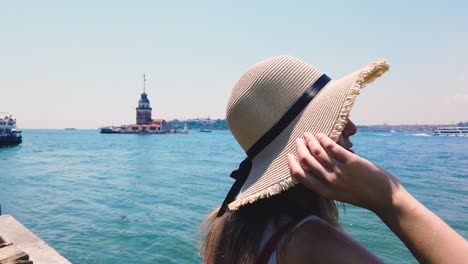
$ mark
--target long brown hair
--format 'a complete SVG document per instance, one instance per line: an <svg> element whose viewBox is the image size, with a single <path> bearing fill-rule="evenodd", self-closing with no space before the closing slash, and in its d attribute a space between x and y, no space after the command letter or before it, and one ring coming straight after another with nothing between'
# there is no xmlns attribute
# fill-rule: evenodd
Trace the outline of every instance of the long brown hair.
<svg viewBox="0 0 468 264"><path fill-rule="evenodd" d="M200 227L198 232L203 234L203 241L200 252L205 262L211 264L235 264L239 263L254 264L256 260L259 250L259 246L265 229L269 223L278 226L280 218L286 216L290 218L293 222L297 222L308 215L313 214L321 218L330 224L338 227L338 211L334 201L328 200L309 190L301 184L299 184L283 192L267 199L262 199L250 204L244 206L235 211L227 210L224 215L220 217L216 217L219 208L212 211L203 222Z"/></svg>

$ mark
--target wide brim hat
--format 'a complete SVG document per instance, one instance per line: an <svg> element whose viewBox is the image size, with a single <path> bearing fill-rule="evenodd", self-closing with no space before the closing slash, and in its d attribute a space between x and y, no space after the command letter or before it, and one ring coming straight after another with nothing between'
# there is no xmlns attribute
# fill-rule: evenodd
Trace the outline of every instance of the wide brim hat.
<svg viewBox="0 0 468 264"><path fill-rule="evenodd" d="M278 56L261 61L250 67L243 75L233 89L226 110L226 117L229 128L237 141L248 156L231 175L236 181L224 202L218 215L222 214L223 208L228 206L230 210L236 210L242 206L279 193L297 184L296 180L291 176L287 161L287 153L295 153L295 140L303 135L307 131L313 134L322 133L337 141L348 121L348 117L356 97L362 88L376 79L389 69L388 63L384 60L376 60L363 68L339 79L333 80L312 65L291 56Z"/></svg>

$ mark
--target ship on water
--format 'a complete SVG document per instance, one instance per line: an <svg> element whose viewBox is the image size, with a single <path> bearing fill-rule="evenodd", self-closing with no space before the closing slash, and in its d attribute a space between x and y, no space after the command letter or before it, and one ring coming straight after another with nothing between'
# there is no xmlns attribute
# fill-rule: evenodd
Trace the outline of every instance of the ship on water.
<svg viewBox="0 0 468 264"><path fill-rule="evenodd" d="M449 136L464 137L468 137L468 127L437 127L433 132L433 136Z"/></svg>
<svg viewBox="0 0 468 264"><path fill-rule="evenodd" d="M9 146L18 145L22 143L22 134L21 136L22 131L16 129L16 119L13 118L11 113L7 112L0 112L0 146Z"/></svg>
<svg viewBox="0 0 468 264"><path fill-rule="evenodd" d="M143 73L143 92L140 97L136 111L136 123L127 125L115 126L108 126L100 128L100 133L105 134L173 134L178 133L187 134L189 130L186 123L182 131L172 130L171 123L163 119L152 119L152 110L151 105L146 92L146 77Z"/></svg>

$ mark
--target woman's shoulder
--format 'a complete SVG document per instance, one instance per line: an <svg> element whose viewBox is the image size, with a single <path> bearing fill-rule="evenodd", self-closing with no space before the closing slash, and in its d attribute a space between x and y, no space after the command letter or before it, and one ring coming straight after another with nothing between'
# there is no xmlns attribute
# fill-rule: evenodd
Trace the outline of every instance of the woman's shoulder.
<svg viewBox="0 0 468 264"><path fill-rule="evenodd" d="M351 262L364 263L382 263L381 261L337 227L331 225L316 216L309 216L300 221L292 230L281 252L279 260L280 263L310 263L312 260L317 263L347 263Z"/></svg>

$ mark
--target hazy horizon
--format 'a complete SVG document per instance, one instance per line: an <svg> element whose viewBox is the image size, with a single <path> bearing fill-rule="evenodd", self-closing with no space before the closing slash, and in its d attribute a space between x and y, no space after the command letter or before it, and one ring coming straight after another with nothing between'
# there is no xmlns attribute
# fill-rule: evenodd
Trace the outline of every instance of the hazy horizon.
<svg viewBox="0 0 468 264"><path fill-rule="evenodd" d="M135 123L135 111L142 89L142 74L146 73L148 94L153 110L153 118L175 119L206 118L225 118L225 109L232 87L249 66L266 58L283 54L293 55L317 67L335 80L357 70L378 58L388 59L391 71L362 90L350 115L354 122L361 125L390 124L452 124L468 120L468 24L466 19L468 1L416 1L383 2L366 1L348 2L331 1L315 3L308 1L239 1L232 3L213 1L193 2L141 1L134 2L98 1L76 1L72 2L50 1L0 1L0 58L0 110L13 113L20 128L64 128L68 127L93 129L104 126Z"/></svg>
<svg viewBox="0 0 468 264"><path fill-rule="evenodd" d="M412 123L404 123L406 124L401 123L395 124L387 123L365 124L355 124L359 127L360 126L386 126L384 125L393 126L410 126L414 125L419 126L444 126L455 125L460 122L468 122L468 121L464 120L462 120L455 123L420 123L416 122ZM44 128L19 127L20 129L33 130L63 130L67 128L69 128L81 130L97 130L102 127L84 127L80 128L74 127L62 127L50 128L42 127ZM194 118L190 118L182 119L178 118L170 119L166 119L166 121L172 121L176 119L183 122L184 121L192 120L197 119L206 119L201 117L200 117L196 117ZM135 122L131 122L131 123L114 124L106 125L107 126L115 126L128 125L135 124ZM213 118L209 118L214 120L219 119L225 120L225 118ZM191 129L190 126L189 129Z"/></svg>

